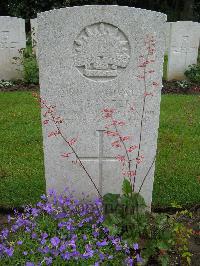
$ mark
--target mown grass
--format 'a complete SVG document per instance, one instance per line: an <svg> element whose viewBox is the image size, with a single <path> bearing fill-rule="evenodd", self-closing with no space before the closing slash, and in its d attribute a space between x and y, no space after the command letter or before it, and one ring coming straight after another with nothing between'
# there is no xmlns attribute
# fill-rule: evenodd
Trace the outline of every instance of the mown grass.
<svg viewBox="0 0 200 266"><path fill-rule="evenodd" d="M45 191L45 183L43 171L43 160L41 131L39 110L36 103L33 98L31 92L13 92L3 93L0 93L0 207L20 206L27 203L36 202L41 194Z"/></svg>
<svg viewBox="0 0 200 266"><path fill-rule="evenodd" d="M158 146L158 155L156 163L156 169L153 198L153 202L154 206L170 206L171 202L176 202L183 205L200 203L200 185L198 180L200 180L200 97L188 95L163 95L162 98L159 135ZM40 112L32 96L31 92L9 92L5 93L0 93L0 207L9 207L20 206L29 203L34 203L38 200L40 195L45 192L45 188L41 131L40 120Z"/></svg>
<svg viewBox="0 0 200 266"><path fill-rule="evenodd" d="M156 163L156 170L153 197L153 204L156 206L165 206L170 205L170 203L174 201L183 205L187 205L200 203L200 96L182 95L162 95L160 122L158 145L158 155Z"/></svg>

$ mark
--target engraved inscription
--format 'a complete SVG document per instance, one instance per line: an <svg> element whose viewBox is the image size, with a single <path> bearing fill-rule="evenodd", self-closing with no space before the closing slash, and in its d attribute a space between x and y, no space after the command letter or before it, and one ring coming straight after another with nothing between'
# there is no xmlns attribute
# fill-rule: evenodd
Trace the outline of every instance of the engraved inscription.
<svg viewBox="0 0 200 266"><path fill-rule="evenodd" d="M9 32L10 31L1 31L0 34L0 47L1 49L6 48L8 48Z"/></svg>
<svg viewBox="0 0 200 266"><path fill-rule="evenodd" d="M74 42L74 64L81 73L85 76L96 81L109 80L117 77L120 72L127 67L130 57L130 47L129 42L127 38L123 32L118 28L110 24L104 22L93 24L84 28L80 33Z"/></svg>

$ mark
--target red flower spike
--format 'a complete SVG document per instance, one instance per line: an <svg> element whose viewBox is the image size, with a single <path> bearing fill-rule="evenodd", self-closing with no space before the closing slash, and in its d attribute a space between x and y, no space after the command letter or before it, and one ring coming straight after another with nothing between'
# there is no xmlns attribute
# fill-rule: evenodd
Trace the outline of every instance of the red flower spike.
<svg viewBox="0 0 200 266"><path fill-rule="evenodd" d="M103 111L103 117L106 118L112 118L112 116L115 110L114 109L110 109L107 108L103 109L102 113Z"/></svg>
<svg viewBox="0 0 200 266"><path fill-rule="evenodd" d="M117 148L121 147L121 145L119 141L118 140L111 143L112 146Z"/></svg>
<svg viewBox="0 0 200 266"><path fill-rule="evenodd" d="M136 171L127 171L127 175L128 177L132 177L136 175Z"/></svg>
<svg viewBox="0 0 200 266"><path fill-rule="evenodd" d="M47 120L49 119L45 120L44 119L43 124L48 124L49 120Z"/></svg>
<svg viewBox="0 0 200 266"><path fill-rule="evenodd" d="M55 123L58 124L62 123L63 121L64 120L60 117L53 117Z"/></svg>
<svg viewBox="0 0 200 266"><path fill-rule="evenodd" d="M139 156L139 157L135 159L138 165L139 164L143 161L144 156L143 155Z"/></svg>
<svg viewBox="0 0 200 266"><path fill-rule="evenodd" d="M120 136L120 140L122 141L126 141L130 139L130 136Z"/></svg>
<svg viewBox="0 0 200 266"><path fill-rule="evenodd" d="M64 158L69 158L69 156L73 153L64 153L60 156Z"/></svg>
<svg viewBox="0 0 200 266"><path fill-rule="evenodd" d="M136 145L132 146L126 150L129 152L131 152L138 148L138 146Z"/></svg>
<svg viewBox="0 0 200 266"><path fill-rule="evenodd" d="M121 162L125 162L125 156L117 155L115 158L119 161Z"/></svg>
<svg viewBox="0 0 200 266"><path fill-rule="evenodd" d="M126 124L124 123L126 122L122 121L113 120L111 125L117 126L115 125L123 126Z"/></svg>
<svg viewBox="0 0 200 266"><path fill-rule="evenodd" d="M59 129L58 131L53 131L48 134L48 137L56 136L60 134L60 133Z"/></svg>
<svg viewBox="0 0 200 266"><path fill-rule="evenodd" d="M74 145L76 142L78 138L72 138L71 140L67 141L70 146Z"/></svg>
<svg viewBox="0 0 200 266"><path fill-rule="evenodd" d="M108 135L106 136L113 136L114 137L119 135L119 133L114 131L105 131L104 133Z"/></svg>

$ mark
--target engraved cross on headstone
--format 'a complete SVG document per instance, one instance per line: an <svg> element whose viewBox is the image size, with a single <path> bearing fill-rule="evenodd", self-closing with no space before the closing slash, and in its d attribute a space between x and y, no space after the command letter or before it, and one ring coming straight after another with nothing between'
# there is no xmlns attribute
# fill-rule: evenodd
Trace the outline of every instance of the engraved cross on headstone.
<svg viewBox="0 0 200 266"><path fill-rule="evenodd" d="M89 157L80 157L81 161L98 161L99 179L98 177L99 183L100 184L96 184L98 187L100 193L102 196L103 188L103 182L105 177L103 175L103 162L106 161L118 161L114 157L104 156L103 147L104 142L103 139L103 135L105 130L97 130L98 134L98 155L96 158L95 156Z"/></svg>

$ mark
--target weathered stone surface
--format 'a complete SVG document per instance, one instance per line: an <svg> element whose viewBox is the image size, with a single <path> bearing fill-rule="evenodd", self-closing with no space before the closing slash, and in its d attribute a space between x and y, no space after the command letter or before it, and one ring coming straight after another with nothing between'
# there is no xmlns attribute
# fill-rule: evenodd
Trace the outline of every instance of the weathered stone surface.
<svg viewBox="0 0 200 266"><path fill-rule="evenodd" d="M30 20L31 24L31 33L32 45L33 51L36 55L37 57L37 26L38 28L37 23L37 18L33 19Z"/></svg>
<svg viewBox="0 0 200 266"><path fill-rule="evenodd" d="M14 60L15 57L19 58L20 56L19 50L26 47L25 26L25 22L23 19L14 17L2 16L0 18L0 80L4 79L5 80L17 79L22 78L22 68L20 60Z"/></svg>
<svg viewBox="0 0 200 266"><path fill-rule="evenodd" d="M200 24L196 22L188 21L180 21L176 22L170 22L170 41L168 57L167 78L169 80L181 80L185 78L184 73L190 64L197 64L198 51L200 39Z"/></svg>
<svg viewBox="0 0 200 266"><path fill-rule="evenodd" d="M127 149L131 146L138 146L129 154L132 160L132 168L134 172L137 163L136 190L138 190L147 172L152 165L141 191L149 207L151 206L154 172L154 160L156 152L159 118L162 69L165 41L165 26L166 16L160 13L134 8L114 6L82 6L44 12L38 15L38 53L40 72L40 80L41 96L48 103L57 107L57 114L64 118L64 123L60 125L61 130L68 140L72 138L77 138L77 142L73 146L102 194L109 192L114 193L120 193L123 180L122 168L116 156L126 154L123 148L113 148L110 142L119 141L119 137L110 137L108 131L113 129L105 129L105 123L110 124L107 120L102 118L102 109L114 109L114 119L125 122L126 126L118 126L121 136L131 136L125 143ZM82 192L86 193L92 198L97 196L97 192L84 172L78 165L71 162L73 153L69 159L62 158L61 154L71 152L67 145L59 135L55 137L48 137L49 133L57 129L50 121L48 125L43 125L43 130L45 165L45 170L47 189L54 188L60 193L65 187L73 188L80 197ZM155 49L150 56L148 48L149 42L144 43L152 37L156 40ZM141 60L152 59L151 63L145 68L141 66ZM139 156L144 158L142 163L137 164L138 150L140 144L140 151ZM147 77L144 85L143 75ZM143 115L142 130L141 134L141 121Z"/></svg>

